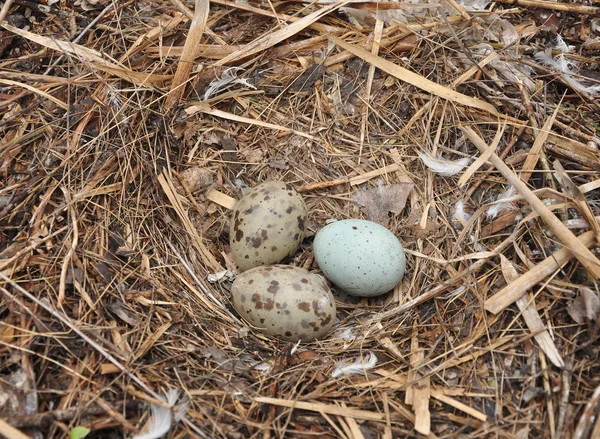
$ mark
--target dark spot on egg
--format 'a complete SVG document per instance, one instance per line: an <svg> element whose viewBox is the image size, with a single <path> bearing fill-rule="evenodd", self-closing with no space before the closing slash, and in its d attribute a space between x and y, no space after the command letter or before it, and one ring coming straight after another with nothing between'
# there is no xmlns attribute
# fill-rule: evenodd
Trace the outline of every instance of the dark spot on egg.
<svg viewBox="0 0 600 439"><path fill-rule="evenodd" d="M307 302L300 302L297 306L299 310L306 312L310 312L310 304Z"/></svg>
<svg viewBox="0 0 600 439"><path fill-rule="evenodd" d="M263 306L266 311L270 311L273 310L274 306L274 301L271 299L266 299Z"/></svg>
<svg viewBox="0 0 600 439"><path fill-rule="evenodd" d="M259 248L260 247L262 243L262 239L259 237L252 237L250 239L252 247L257 248ZM258 257L258 254L257 255Z"/></svg>
<svg viewBox="0 0 600 439"><path fill-rule="evenodd" d="M265 320L264 318L260 318L260 323L263 324L264 324Z"/></svg>
<svg viewBox="0 0 600 439"><path fill-rule="evenodd" d="M321 319L321 327L324 327L328 325L332 320L332 316L330 313L325 319Z"/></svg>
<svg viewBox="0 0 600 439"><path fill-rule="evenodd" d="M235 240L239 242L243 238L244 234L242 230L238 228L235 234Z"/></svg>
<svg viewBox="0 0 600 439"><path fill-rule="evenodd" d="M255 309L259 310L263 308L263 303L261 299L260 294L256 293L255 292L252 296L252 302L254 303Z"/></svg>
<svg viewBox="0 0 600 439"><path fill-rule="evenodd" d="M353 231L354 230L357 230L357 227L356 226L352 226Z"/></svg>
<svg viewBox="0 0 600 439"><path fill-rule="evenodd" d="M286 213L289 214L293 211L293 206L289 206L286 210Z"/></svg>
<svg viewBox="0 0 600 439"><path fill-rule="evenodd" d="M270 285L267 289L268 292L272 294L276 294L278 292L279 288L279 282L275 280L273 280Z"/></svg>
<svg viewBox="0 0 600 439"><path fill-rule="evenodd" d="M291 331L286 331L285 334L285 336L289 337L293 336L292 335Z"/></svg>
<svg viewBox="0 0 600 439"><path fill-rule="evenodd" d="M274 252L278 250L278 247L276 246L271 246L271 251Z"/></svg>
<svg viewBox="0 0 600 439"><path fill-rule="evenodd" d="M270 200L272 198L268 195L264 197L263 200L266 201Z"/></svg>
<svg viewBox="0 0 600 439"><path fill-rule="evenodd" d="M302 283L306 284L308 283L308 279L306 278L302 278L301 281Z"/></svg>
<svg viewBox="0 0 600 439"><path fill-rule="evenodd" d="M293 282L292 286L295 291L300 291L302 290L302 286L300 284L294 283Z"/></svg>
<svg viewBox="0 0 600 439"><path fill-rule="evenodd" d="M299 230L304 231L305 229L305 222L302 216L297 216L298 228Z"/></svg>
<svg viewBox="0 0 600 439"><path fill-rule="evenodd" d="M248 282L249 286L250 285L254 283L254 279L250 279Z"/></svg>

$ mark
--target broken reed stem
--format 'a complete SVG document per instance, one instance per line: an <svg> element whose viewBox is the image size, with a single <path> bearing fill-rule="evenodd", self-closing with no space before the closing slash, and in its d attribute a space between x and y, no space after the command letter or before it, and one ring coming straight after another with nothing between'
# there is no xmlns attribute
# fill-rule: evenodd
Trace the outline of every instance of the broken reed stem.
<svg viewBox="0 0 600 439"><path fill-rule="evenodd" d="M209 0L196 0L195 5L194 17L191 23L190 27L178 65L166 103L167 108L170 108L178 103L185 90L185 86L189 78L190 73L192 69L197 49L204 31L209 12Z"/></svg>
<svg viewBox="0 0 600 439"><path fill-rule="evenodd" d="M485 308L489 311L495 314L500 312L522 296L529 289L550 275L571 259L574 256L566 246L551 255L543 261L514 281L508 284L492 297L486 300L485 304ZM589 231L579 236L578 241L587 248L593 244L595 235L594 231Z"/></svg>
<svg viewBox="0 0 600 439"><path fill-rule="evenodd" d="M496 3L510 5L518 5L518 6L552 10L596 16L600 16L600 8L591 6L587 6L575 4L552 2L540 0L495 0Z"/></svg>
<svg viewBox="0 0 600 439"><path fill-rule="evenodd" d="M506 164L494 153L490 157L490 161L496 168L507 180L515 188L538 214L563 244L573 253L594 279L600 278L600 262L587 247L580 242L577 238L548 208ZM488 147L484 140L469 127L461 127L462 131L469 140L479 149L481 153L485 152Z"/></svg>

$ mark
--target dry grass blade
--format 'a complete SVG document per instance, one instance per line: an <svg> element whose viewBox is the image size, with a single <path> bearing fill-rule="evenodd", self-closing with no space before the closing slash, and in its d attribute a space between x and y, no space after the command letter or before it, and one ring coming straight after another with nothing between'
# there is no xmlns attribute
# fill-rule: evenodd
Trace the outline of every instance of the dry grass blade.
<svg viewBox="0 0 600 439"><path fill-rule="evenodd" d="M449 88L436 83L422 76L375 55L360 47L346 42L343 39L332 36L328 36L328 38L344 49L391 75L399 79L434 95L458 104L479 109L500 118L513 119L499 113L496 108L486 102L480 100L457 92Z"/></svg>
<svg viewBox="0 0 600 439"><path fill-rule="evenodd" d="M554 365L561 368L565 366L564 360L558 351L548 331L536 309L531 297L525 295L518 298L516 302L529 329L538 343L540 347ZM508 283L515 282L520 278L514 266L504 255L500 255L503 275Z"/></svg>
<svg viewBox="0 0 600 439"><path fill-rule="evenodd" d="M197 106L192 106L185 109L186 114L189 116L199 112L212 115L220 118L250 124L272 129L279 131L293 133L311 140L315 140L315 137L309 134L282 126L242 116L237 115L208 107L205 105L199 105Z"/></svg>
<svg viewBox="0 0 600 439"><path fill-rule="evenodd" d="M523 165L523 169L526 170L520 173L520 177L523 182L527 183L532 174L533 170L539 159L541 151L551 131L560 108L558 105L553 114L547 119L542 128L542 129L537 132L533 146L529 152Z"/></svg>
<svg viewBox="0 0 600 439"><path fill-rule="evenodd" d="M384 421L385 419L384 415L382 414L357 409L344 407L328 404L302 401L294 401L268 397L257 397L253 399L257 402L269 404L296 409L313 411L365 420L378 421Z"/></svg>
<svg viewBox="0 0 600 439"><path fill-rule="evenodd" d="M500 312L521 297L528 290L559 269L573 257L573 253L570 252L568 245L566 247L556 252L514 281L511 282L499 291L492 297L487 299L485 303L485 308L489 311L495 314ZM578 240L583 246L590 247L595 243L595 236L594 232L587 232L579 236Z"/></svg>
<svg viewBox="0 0 600 439"><path fill-rule="evenodd" d="M596 256L585 246L574 235L548 208L527 186L496 154L491 154L490 159L491 163L498 169L511 185L513 185L516 189L531 206L535 210L561 241L575 256L588 271L594 279L600 278L600 262ZM461 127L461 129L473 144L483 153L489 148L482 139L469 127Z"/></svg>
<svg viewBox="0 0 600 439"><path fill-rule="evenodd" d="M431 394L430 379L428 376L422 377L419 369L424 358L424 349L419 347L418 340L414 335L411 345L411 362L412 370L409 376L409 380L415 382L406 390L405 404L412 405L415 415L415 430L424 435L429 434L431 429L431 415L429 410L430 398Z"/></svg>
<svg viewBox="0 0 600 439"><path fill-rule="evenodd" d="M563 188L563 192L575 202L578 210L595 232L596 236L596 241L600 244L600 225L593 213L591 207L582 190L574 183L568 175L559 160L554 161L554 167L556 171L555 175Z"/></svg>
<svg viewBox="0 0 600 439"><path fill-rule="evenodd" d="M0 79L0 83L7 85L11 85L24 88L33 92L34 93L38 94L44 98L48 99L55 103L65 110L68 109L68 105L64 102L45 92L44 91L30 85L6 79Z"/></svg>
<svg viewBox="0 0 600 439"><path fill-rule="evenodd" d="M464 186L475 172L483 165L496 150L504 133L506 126L505 122L499 126L495 136L493 140L489 146L465 171L461 176L457 184L460 187Z"/></svg>
<svg viewBox="0 0 600 439"><path fill-rule="evenodd" d="M30 439L30 436L26 435L16 428L12 426L0 418L0 434L9 439Z"/></svg>
<svg viewBox="0 0 600 439"><path fill-rule="evenodd" d="M82 61L99 70L109 73L138 85L145 85L155 82L164 82L172 77L169 75L148 74L134 71L106 60L101 53L89 48L73 43L41 36L25 30L17 28L8 24L1 24L2 27L13 33L50 49L62 52L77 57Z"/></svg>
<svg viewBox="0 0 600 439"><path fill-rule="evenodd" d="M215 64L220 66L229 64L243 58L245 58L270 48L276 44L287 39L296 34L326 15L338 9L348 3L346 0L328 5L276 31L268 33L248 44L232 54L227 56Z"/></svg>
<svg viewBox="0 0 600 439"><path fill-rule="evenodd" d="M169 200L173 208L179 217L192 240L193 245L198 249L203 258L206 265L216 272L224 270L223 268L217 261L213 255L207 249L196 229L191 222L188 213L181 203L179 196L173 184L172 180L165 169L157 178Z"/></svg>
<svg viewBox="0 0 600 439"><path fill-rule="evenodd" d="M166 102L167 109L177 104L185 89L185 85L189 79L190 74L205 27L209 12L209 0L195 0L195 6L194 17L192 21L178 65L177 70L173 78L169 95Z"/></svg>

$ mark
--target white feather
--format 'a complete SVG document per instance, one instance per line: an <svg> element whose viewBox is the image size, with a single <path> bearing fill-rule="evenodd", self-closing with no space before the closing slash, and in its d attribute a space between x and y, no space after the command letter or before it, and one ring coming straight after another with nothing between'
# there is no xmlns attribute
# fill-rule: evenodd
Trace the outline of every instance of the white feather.
<svg viewBox="0 0 600 439"><path fill-rule="evenodd" d="M212 96L223 90L228 88L234 84L240 84L249 88L256 89L253 85L249 83L247 78L237 78L237 72L244 69L237 67L231 67L223 71L221 78L214 79L210 84L204 95L204 100L208 99Z"/></svg>
<svg viewBox="0 0 600 439"><path fill-rule="evenodd" d="M357 374L363 374L367 371L372 368L377 364L378 360L376 356L371 352L369 352L369 356L367 360L362 357L358 357L354 362L350 363L346 361L340 363L336 366L331 375L334 379L342 375Z"/></svg>
<svg viewBox="0 0 600 439"><path fill-rule="evenodd" d="M511 202L503 202L502 200L509 198L515 193L515 189L512 185L509 188L499 195L493 205L489 207L486 214L487 218L491 219L495 218L498 214L504 210L509 209L513 209L515 208Z"/></svg>
<svg viewBox="0 0 600 439"><path fill-rule="evenodd" d="M464 211L464 204L463 200L459 200L455 205L455 208L453 214L453 219L463 224L467 223L471 217L473 215Z"/></svg>
<svg viewBox="0 0 600 439"><path fill-rule="evenodd" d="M293 355L298 349L301 342L300 339L292 348L290 351L290 355Z"/></svg>
<svg viewBox="0 0 600 439"><path fill-rule="evenodd" d="M179 390L173 389L169 389L166 394L166 396L160 399L170 407L165 407L161 405L151 404L151 410L152 414L146 423L143 429L146 432L133 436L133 439L157 439L168 433L173 423L177 423L184 417L190 402L185 396L178 404L176 404L180 394Z"/></svg>
<svg viewBox="0 0 600 439"><path fill-rule="evenodd" d="M575 72L576 64L565 57L562 53L552 58L552 49L548 49L545 51L537 53L533 56L541 63L553 67L560 72L562 77L570 86L576 90L594 95L596 94L600 94L600 85L593 85L587 86L572 76Z"/></svg>
<svg viewBox="0 0 600 439"><path fill-rule="evenodd" d="M572 52L571 51L571 47L569 47L563 38L560 34L556 34L556 44L554 48L559 51L566 53Z"/></svg>
<svg viewBox="0 0 600 439"><path fill-rule="evenodd" d="M462 158L458 160L454 161L450 161L440 158L433 158L430 154L423 152L418 151L418 155L423 162L430 170L439 175L444 176L452 176L460 172L469 164L470 160L467 158Z"/></svg>
<svg viewBox="0 0 600 439"><path fill-rule="evenodd" d="M334 334L332 338L337 338L346 341L351 341L355 340L357 336L352 328L346 328L345 330L339 331Z"/></svg>
<svg viewBox="0 0 600 439"><path fill-rule="evenodd" d="M253 369L266 373L269 373L272 369L273 366L267 363L263 362L257 362L253 367Z"/></svg>

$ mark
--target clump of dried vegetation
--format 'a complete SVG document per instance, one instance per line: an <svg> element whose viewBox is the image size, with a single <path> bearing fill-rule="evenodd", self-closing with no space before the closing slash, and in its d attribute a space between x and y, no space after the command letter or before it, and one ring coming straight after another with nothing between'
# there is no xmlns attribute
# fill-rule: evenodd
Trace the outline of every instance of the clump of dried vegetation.
<svg viewBox="0 0 600 439"><path fill-rule="evenodd" d="M50 0L4 0L0 18L0 433L12 437L65 437L76 425L91 428L90 437L156 436L218 438L407 438L412 437L599 438L600 394L598 332L599 222L600 8L588 1L556 3L540 0L405 2L334 1L290 2ZM285 180L303 193L310 211L309 233L292 264L315 270L311 238L329 219L370 218L386 224L408 249L409 269L402 284L385 297L357 300L338 293L338 321L327 338L297 346L270 339L241 321L229 303L228 292L235 269L228 256L229 211L244 189L266 180Z"/></svg>

